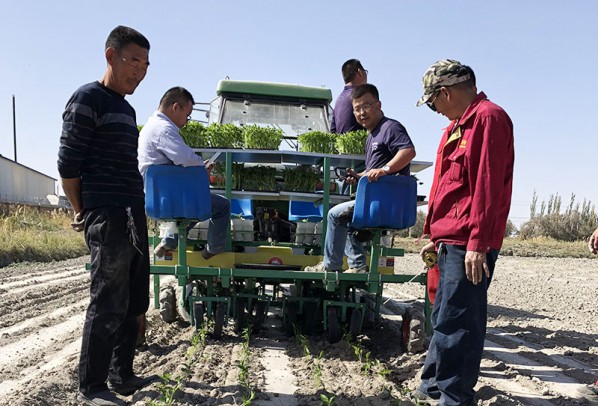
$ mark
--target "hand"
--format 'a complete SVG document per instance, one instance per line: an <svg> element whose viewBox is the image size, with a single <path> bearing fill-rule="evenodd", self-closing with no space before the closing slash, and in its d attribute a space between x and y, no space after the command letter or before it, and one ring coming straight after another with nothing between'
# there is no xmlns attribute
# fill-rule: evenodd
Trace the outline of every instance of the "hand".
<svg viewBox="0 0 598 406"><path fill-rule="evenodd" d="M209 176L210 174L214 164L213 162L211 163L209 163L209 160L205 160L204 163L205 168L208 173Z"/></svg>
<svg viewBox="0 0 598 406"><path fill-rule="evenodd" d="M465 261L466 277L470 281L475 285L482 281L482 272L485 272L487 278L489 278L490 274L488 266L486 260L486 252L466 251Z"/></svg>
<svg viewBox="0 0 598 406"><path fill-rule="evenodd" d="M387 172L383 169L379 168L381 169L371 169L367 174L368 180L371 182L377 181L380 177L387 175Z"/></svg>
<svg viewBox="0 0 598 406"><path fill-rule="evenodd" d="M429 242L429 243L422 247L422 248L420 251L420 255L423 261L426 253L431 252L435 252L436 250L435 244L433 242Z"/></svg>
<svg viewBox="0 0 598 406"><path fill-rule="evenodd" d="M588 243L588 247L590 252L594 254L598 254L598 228L597 228L590 237Z"/></svg>
<svg viewBox="0 0 598 406"><path fill-rule="evenodd" d="M356 172L352 169L350 168L346 168L346 175L345 180L348 184L353 185L357 184L358 180L362 176Z"/></svg>
<svg viewBox="0 0 598 406"><path fill-rule="evenodd" d="M71 226L74 231L80 232L84 230L84 217L85 211L84 209L75 214L73 222L71 222Z"/></svg>

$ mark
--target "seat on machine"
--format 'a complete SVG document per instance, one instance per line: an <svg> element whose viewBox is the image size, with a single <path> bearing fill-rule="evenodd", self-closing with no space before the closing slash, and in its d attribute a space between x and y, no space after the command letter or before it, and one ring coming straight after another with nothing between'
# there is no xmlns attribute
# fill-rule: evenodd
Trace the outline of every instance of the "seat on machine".
<svg viewBox="0 0 598 406"><path fill-rule="evenodd" d="M230 204L230 208L231 218L240 217L251 220L254 219L252 208L252 199L231 199Z"/></svg>
<svg viewBox="0 0 598 406"><path fill-rule="evenodd" d="M148 216L155 219L192 219L202 221L211 217L211 201L208 175L204 166L185 167L173 165L155 165L148 168L145 179L145 208Z"/></svg>
<svg viewBox="0 0 598 406"><path fill-rule="evenodd" d="M416 179L411 176L384 176L373 182L368 181L367 177L363 177L358 181L352 225L357 228L377 228L404 229L412 226L416 223L417 199L417 186Z"/></svg>
<svg viewBox="0 0 598 406"><path fill-rule="evenodd" d="M323 206L320 204L315 206L314 202L306 201L295 201L291 200L289 203L289 208L288 217L289 221L298 222L303 221L314 222L318 222L322 221L323 217Z"/></svg>

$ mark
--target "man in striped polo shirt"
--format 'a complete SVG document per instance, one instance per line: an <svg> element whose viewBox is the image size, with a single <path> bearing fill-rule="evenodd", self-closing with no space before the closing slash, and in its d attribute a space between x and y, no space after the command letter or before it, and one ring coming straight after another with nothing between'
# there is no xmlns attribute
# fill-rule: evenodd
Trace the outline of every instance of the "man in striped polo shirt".
<svg viewBox="0 0 598 406"><path fill-rule="evenodd" d="M90 300L83 329L79 368L79 391L77 400L87 405L126 405L113 392L127 396L149 383L152 379L142 379L133 373L133 363L138 327L138 317L146 312L149 304L149 253L144 203L143 180L137 168L138 134L135 111L125 99L126 95L132 94L145 76L149 65L149 42L142 34L129 27L117 26L108 36L105 47L107 68L103 77L76 90L66 105L58 155L58 167L63 189L75 212L72 228L76 231L84 231L86 243L90 251L91 273Z"/></svg>

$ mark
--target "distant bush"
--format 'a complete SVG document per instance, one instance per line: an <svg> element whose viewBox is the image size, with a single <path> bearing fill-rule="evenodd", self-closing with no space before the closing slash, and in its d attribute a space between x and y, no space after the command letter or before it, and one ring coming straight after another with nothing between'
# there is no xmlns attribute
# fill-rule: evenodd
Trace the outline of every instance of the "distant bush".
<svg viewBox="0 0 598 406"><path fill-rule="evenodd" d="M547 237L562 241L579 241L586 240L598 226L598 218L595 211L595 207L588 201L584 200L582 204L575 202L575 195L572 194L570 202L564 212L561 212L561 198L558 194L550 196L548 202L542 201L539 212L537 209L537 194L534 192L530 209L530 220L520 226L519 236L523 239L539 237Z"/></svg>
<svg viewBox="0 0 598 406"><path fill-rule="evenodd" d="M402 238L405 237L412 237L416 238L420 237L423 233L423 229L426 217L426 214L422 211L418 209L415 225L407 229L400 230L395 233L395 236Z"/></svg>
<svg viewBox="0 0 598 406"><path fill-rule="evenodd" d="M59 209L46 210L41 208L19 205L2 205L0 212L0 267L14 262L31 261L45 262L55 260L60 260L82 256L88 253L82 233L77 233L71 229L72 213Z"/></svg>

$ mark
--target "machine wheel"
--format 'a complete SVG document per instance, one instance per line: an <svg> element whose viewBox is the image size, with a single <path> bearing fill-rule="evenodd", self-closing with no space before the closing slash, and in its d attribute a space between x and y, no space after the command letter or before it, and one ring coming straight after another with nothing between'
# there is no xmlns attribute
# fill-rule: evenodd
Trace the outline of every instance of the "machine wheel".
<svg viewBox="0 0 598 406"><path fill-rule="evenodd" d="M226 304L223 302L219 302L216 307L214 322L213 338L218 339L222 338L222 334L225 318L226 308Z"/></svg>
<svg viewBox="0 0 598 406"><path fill-rule="evenodd" d="M234 331L239 334L245 328L247 324L247 320L245 312L245 298L241 298L237 297L235 301L235 316Z"/></svg>
<svg viewBox="0 0 598 406"><path fill-rule="evenodd" d="M184 321L191 323L191 318L189 304L188 299L193 293L194 288L198 285L193 281L182 287L178 287L181 297L185 301L179 300L177 301L178 307L177 307L179 315L183 318Z"/></svg>
<svg viewBox="0 0 598 406"><path fill-rule="evenodd" d="M315 330L317 314L318 310L318 305L316 302L306 301L304 303L302 317L302 333L306 335L313 335Z"/></svg>
<svg viewBox="0 0 598 406"><path fill-rule="evenodd" d="M287 337L294 335L295 326L297 323L298 303L293 301L294 302L287 301L286 306L286 311L284 317L285 322L284 324Z"/></svg>
<svg viewBox="0 0 598 406"><path fill-rule="evenodd" d="M362 325L362 313L360 309L355 308L352 312L350 323L350 333L353 339L357 338L357 336L361 333Z"/></svg>
<svg viewBox="0 0 598 406"><path fill-rule="evenodd" d="M341 340L339 321L338 323L338 315L336 307L327 307L327 315L328 327L327 336L329 343L335 343Z"/></svg>
<svg viewBox="0 0 598 406"><path fill-rule="evenodd" d="M195 326L196 329L200 329L204 322L204 306L202 302L195 302L193 312L194 316Z"/></svg>
<svg viewBox="0 0 598 406"><path fill-rule="evenodd" d="M176 319L176 297L174 288L171 286L167 286L161 290L159 299L160 309L160 316L163 321L167 323L173 323Z"/></svg>
<svg viewBox="0 0 598 406"><path fill-rule="evenodd" d="M418 353L424 351L425 343L425 317L421 314L416 313L410 316L408 326L408 340L405 347L407 352L414 353Z"/></svg>
<svg viewBox="0 0 598 406"><path fill-rule="evenodd" d="M142 314L137 317L138 324L138 328L136 344L137 347L141 346L145 344L146 338L145 340L146 324L146 318L145 314Z"/></svg>
<svg viewBox="0 0 598 406"><path fill-rule="evenodd" d="M267 302L262 300L258 300L255 304L255 313L254 322L252 326L252 333L255 334L259 333L263 323L265 321L266 317L267 306Z"/></svg>

